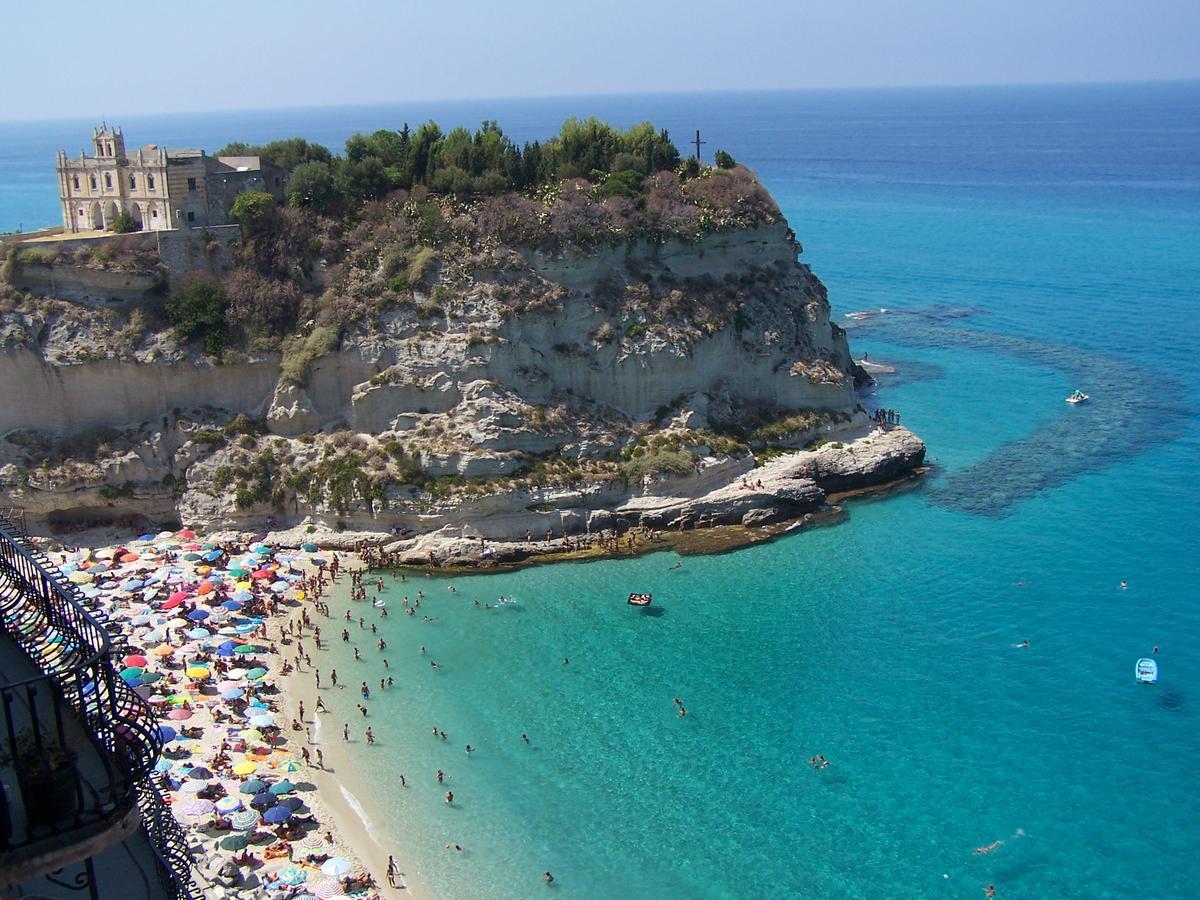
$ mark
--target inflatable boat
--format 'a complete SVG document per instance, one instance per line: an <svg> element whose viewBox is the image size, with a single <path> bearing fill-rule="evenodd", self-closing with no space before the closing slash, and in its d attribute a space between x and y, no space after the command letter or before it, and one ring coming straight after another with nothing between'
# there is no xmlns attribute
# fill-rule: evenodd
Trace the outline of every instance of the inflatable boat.
<svg viewBox="0 0 1200 900"><path fill-rule="evenodd" d="M1086 402L1089 398L1087 395L1077 390L1071 393L1066 399L1066 402L1073 404L1078 404Z"/></svg>
<svg viewBox="0 0 1200 900"><path fill-rule="evenodd" d="M652 599L652 594L631 593L628 598L627 603L631 605L643 607L651 605Z"/></svg>

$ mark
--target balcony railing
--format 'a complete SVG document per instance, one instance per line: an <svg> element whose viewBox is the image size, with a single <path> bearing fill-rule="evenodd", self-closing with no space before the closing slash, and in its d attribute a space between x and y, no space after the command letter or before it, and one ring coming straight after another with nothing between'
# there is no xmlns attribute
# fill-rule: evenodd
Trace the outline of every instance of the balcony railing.
<svg viewBox="0 0 1200 900"><path fill-rule="evenodd" d="M161 887L172 900L192 900L200 896L190 877L191 862L184 833L149 776L162 750L161 734L149 705L118 676L109 660L123 649L124 640L103 612L78 591L18 527L0 517L0 625L42 675L0 687L0 753L13 772L20 797L5 797L0 832L0 860L31 858L49 849L82 842L128 818L136 807L153 849Z"/></svg>

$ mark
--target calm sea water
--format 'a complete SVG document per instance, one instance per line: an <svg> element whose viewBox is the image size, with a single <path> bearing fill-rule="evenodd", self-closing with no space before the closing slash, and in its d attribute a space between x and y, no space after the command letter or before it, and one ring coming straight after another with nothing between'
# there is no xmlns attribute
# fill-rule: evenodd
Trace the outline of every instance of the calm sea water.
<svg viewBox="0 0 1200 900"><path fill-rule="evenodd" d="M683 560L665 553L630 561L551 566L495 576L390 584L392 617L378 624L388 651L359 631L360 663L338 641L336 667L351 689L322 692L334 712L325 734L358 717L356 683L369 679L376 748L353 744L354 784L381 840L406 848L408 870L446 897L530 897L549 868L559 897L979 897L990 882L1001 897L1193 897L1199 877L1200 613L1196 602L1200 500L1198 317L1200 274L1200 84L1150 86L657 97L326 110L122 122L131 143L217 144L300 134L335 144L352 131L437 117L445 126L496 117L519 139L548 133L567 114L594 114L624 123L652 117L680 140L695 131L756 169L776 196L829 289L835 311L888 308L852 332L853 349L899 366L871 401L897 409L928 442L937 468L919 489L850 507L849 522L724 556ZM84 142L88 123L0 125L0 228L54 221L52 150ZM1160 684L1134 684L1134 660L1159 646ZM626 607L629 590L653 591L659 616ZM426 592L419 616L400 616L400 595ZM446 808L433 772L447 771L456 805ZM1062 400L1076 386L1093 396L1078 410ZM492 611L473 606L503 595L518 601ZM379 694L384 655L397 686ZM819 752L833 763L818 773L805 762ZM971 850L1002 840L987 856Z"/></svg>

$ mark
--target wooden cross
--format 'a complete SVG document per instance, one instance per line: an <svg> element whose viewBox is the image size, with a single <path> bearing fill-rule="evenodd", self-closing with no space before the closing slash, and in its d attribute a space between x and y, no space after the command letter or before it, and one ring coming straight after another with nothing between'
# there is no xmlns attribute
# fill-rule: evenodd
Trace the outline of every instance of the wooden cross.
<svg viewBox="0 0 1200 900"><path fill-rule="evenodd" d="M697 128L695 140L689 143L694 144L696 148L695 155L696 160L700 161L700 146L707 143L707 142L700 140L700 132Z"/></svg>

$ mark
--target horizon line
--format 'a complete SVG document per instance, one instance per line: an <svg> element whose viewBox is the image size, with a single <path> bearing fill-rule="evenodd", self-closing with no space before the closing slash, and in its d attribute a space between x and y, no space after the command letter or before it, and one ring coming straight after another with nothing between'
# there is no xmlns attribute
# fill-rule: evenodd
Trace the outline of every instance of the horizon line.
<svg viewBox="0 0 1200 900"><path fill-rule="evenodd" d="M317 104L195 109L159 112L117 113L116 118L152 118L176 115L207 115L393 107L408 104L459 104L520 101L550 101L576 99L608 99L653 97L798 93L817 94L908 91L1071 88L1129 87L1200 83L1200 76L1177 78L1156 78L1136 80L1094 81L997 82L926 84L714 89L564 93L560 94L523 94L446 98L408 98L404 99L321 103ZM19 124L90 121L85 114L64 116L35 116L0 120L0 125ZM105 111L105 119L114 117Z"/></svg>

